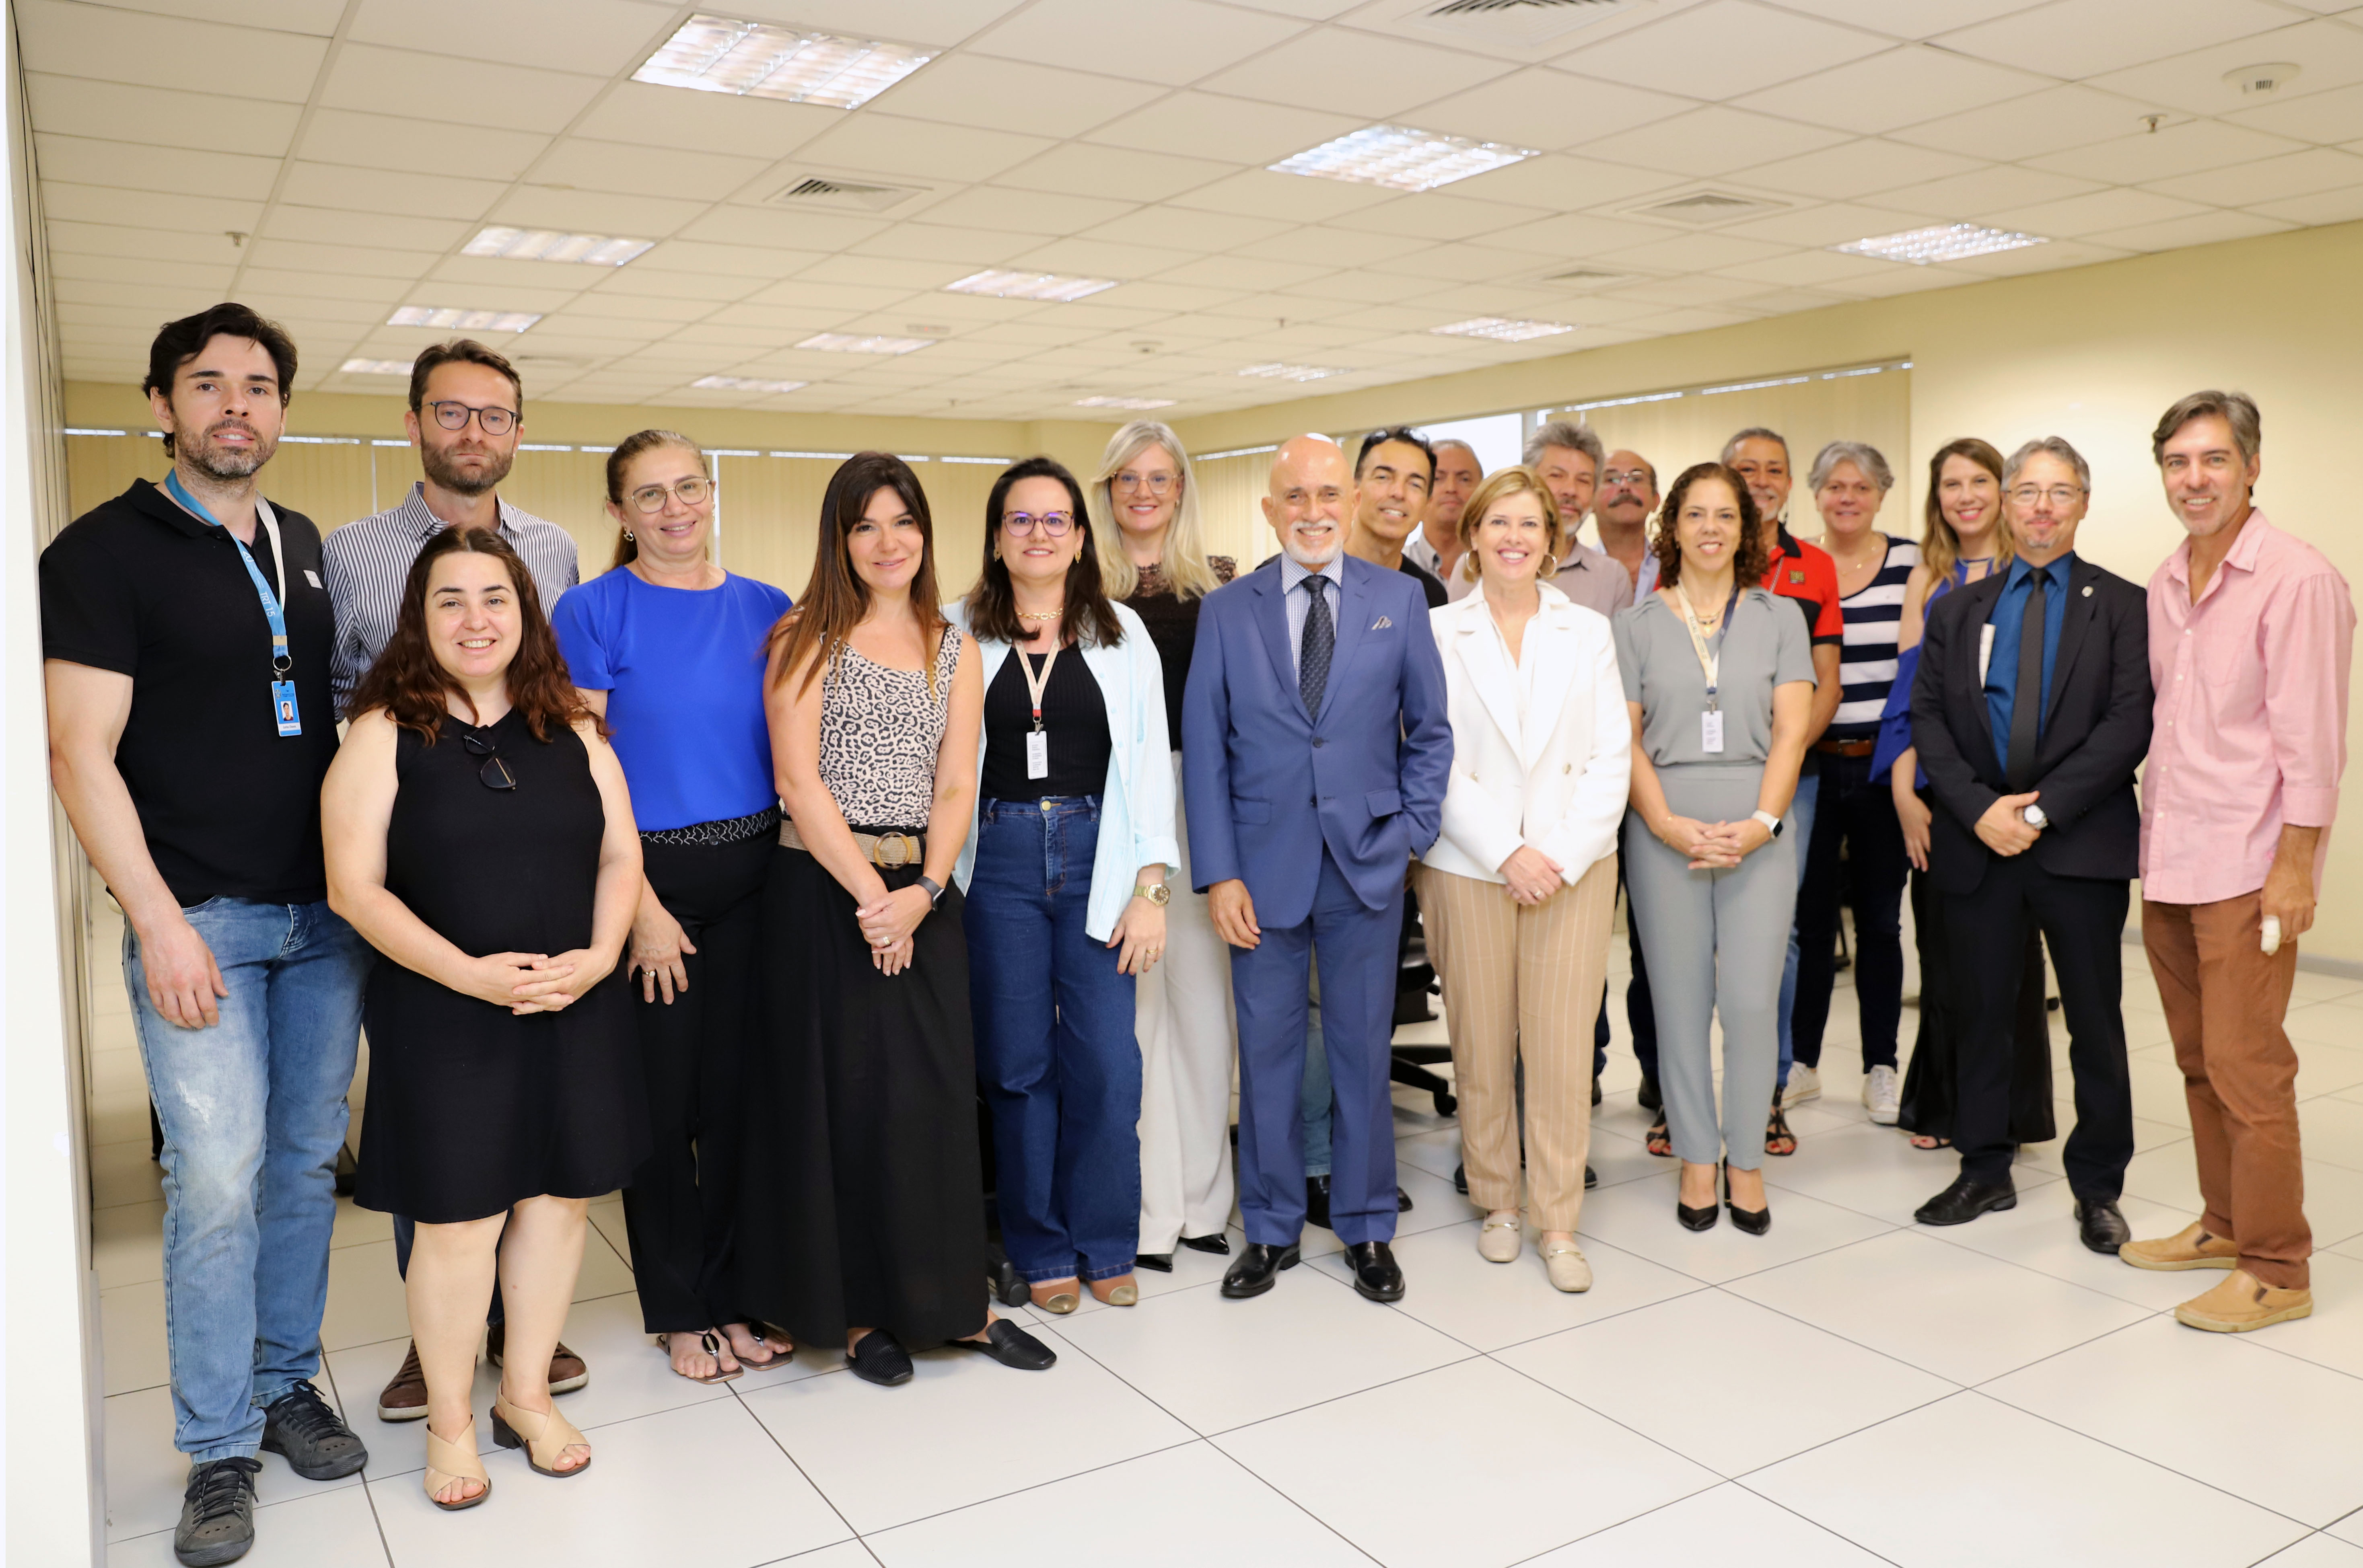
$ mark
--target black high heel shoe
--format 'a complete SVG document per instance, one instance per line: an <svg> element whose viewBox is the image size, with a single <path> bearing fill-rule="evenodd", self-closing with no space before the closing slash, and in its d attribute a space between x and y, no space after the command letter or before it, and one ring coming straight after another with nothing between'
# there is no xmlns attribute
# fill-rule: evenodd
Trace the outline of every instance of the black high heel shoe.
<svg viewBox="0 0 2363 1568"><path fill-rule="evenodd" d="M1731 1198L1729 1165L1727 1159L1722 1164L1722 1172L1725 1208L1729 1209L1736 1226L1749 1234L1760 1236L1769 1231L1771 1220L1769 1208L1751 1210L1739 1209Z"/></svg>
<svg viewBox="0 0 2363 1568"><path fill-rule="evenodd" d="M1708 1204L1703 1207L1694 1208L1680 1202L1678 1184L1677 1215L1679 1221L1685 1229L1694 1231L1703 1231L1712 1228L1717 1223L1719 1217L1718 1209L1712 1196Z"/></svg>

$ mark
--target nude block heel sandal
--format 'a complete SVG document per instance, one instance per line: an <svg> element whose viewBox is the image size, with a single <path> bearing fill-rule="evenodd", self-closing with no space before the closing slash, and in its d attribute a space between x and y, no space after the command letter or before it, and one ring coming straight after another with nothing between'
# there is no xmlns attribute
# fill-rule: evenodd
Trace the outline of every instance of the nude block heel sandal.
<svg viewBox="0 0 2363 1568"><path fill-rule="evenodd" d="M589 1446L582 1433L557 1410L540 1414L509 1404L505 1397L496 1396L492 1414L495 1443L504 1448L524 1450L530 1467L542 1475L569 1480L590 1469L590 1460L574 1468L560 1470L544 1463L545 1458L554 1462L569 1445Z"/></svg>
<svg viewBox="0 0 2363 1568"><path fill-rule="evenodd" d="M457 1511L475 1507L490 1497L490 1477L483 1467L474 1438L472 1417L462 1442L443 1440L432 1431L431 1425L427 1429L427 1466L423 1484L430 1503L443 1511ZM435 1494L457 1480L480 1482L483 1487L476 1495L453 1502L444 1502Z"/></svg>

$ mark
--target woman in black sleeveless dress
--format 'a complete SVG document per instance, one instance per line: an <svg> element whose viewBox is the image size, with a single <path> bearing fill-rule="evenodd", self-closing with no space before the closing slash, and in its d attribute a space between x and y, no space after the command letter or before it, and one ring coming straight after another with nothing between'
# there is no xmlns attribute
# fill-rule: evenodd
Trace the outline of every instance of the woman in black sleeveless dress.
<svg viewBox="0 0 2363 1568"><path fill-rule="evenodd" d="M353 727L324 789L330 901L381 954L363 1004L371 1062L357 1201L417 1221L406 1298L428 1397L427 1492L440 1508L471 1507L490 1494L474 1436L470 1396L485 1305L498 1270L508 1329L494 1436L548 1475L574 1475L590 1463L589 1445L551 1403L547 1374L579 1270L588 1200L621 1187L649 1148L635 1034L617 956L628 933L642 871L621 770L593 717L580 709L527 573L508 546L488 532L451 529L432 539L412 567L394 637L356 692Z"/></svg>

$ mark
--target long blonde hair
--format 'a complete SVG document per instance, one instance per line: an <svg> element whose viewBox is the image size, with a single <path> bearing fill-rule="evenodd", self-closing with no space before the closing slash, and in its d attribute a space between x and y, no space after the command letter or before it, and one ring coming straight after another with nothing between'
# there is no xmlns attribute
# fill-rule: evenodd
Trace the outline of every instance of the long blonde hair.
<svg viewBox="0 0 2363 1568"><path fill-rule="evenodd" d="M1990 572L2005 570L2014 558L2016 543L2007 507L2001 504L2004 463L2000 452L1989 443L1974 436L1956 439L1938 448L1930 459L1921 551L1922 561L1936 582L1952 576L1960 553L1958 534L1944 514L1939 489L1946 462L1958 456L1987 470L1996 479L1996 515Z"/></svg>
<svg viewBox="0 0 2363 1568"><path fill-rule="evenodd" d="M1094 546L1106 593L1111 601L1128 600L1138 588L1138 572L1125 547L1123 533L1113 510L1112 485L1115 475L1150 447L1163 447L1176 460L1182 488L1173 519L1164 537L1160 564L1164 578L1178 598L1185 600L1210 592L1221 584L1207 558L1194 474L1186 448L1171 427L1159 421L1143 419L1127 422L1110 437L1100 465L1087 484L1086 495Z"/></svg>

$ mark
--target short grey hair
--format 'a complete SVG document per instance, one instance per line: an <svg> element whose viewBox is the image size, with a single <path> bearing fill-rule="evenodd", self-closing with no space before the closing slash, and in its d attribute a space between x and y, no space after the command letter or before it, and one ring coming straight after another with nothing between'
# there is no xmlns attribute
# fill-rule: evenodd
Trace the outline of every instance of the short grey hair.
<svg viewBox="0 0 2363 1568"><path fill-rule="evenodd" d="M1557 447L1577 451L1589 456L1593 461L1595 473L1605 465L1605 449L1599 436L1587 425L1570 421L1559 420L1547 423L1538 427L1525 444L1522 455L1523 464L1529 468L1537 468L1547 448Z"/></svg>
<svg viewBox="0 0 2363 1568"><path fill-rule="evenodd" d="M1819 491L1840 463L1851 462L1884 493L1892 488L1894 480L1892 470L1882 454L1867 443L1846 440L1829 442L1817 455L1808 476L1809 491Z"/></svg>
<svg viewBox="0 0 2363 1568"><path fill-rule="evenodd" d="M2079 485L2089 493L2091 487L2091 471L2087 460L2068 440L2058 436L2048 436L2028 441L2010 455L2005 460L2002 480L2003 488L2007 490L2014 484L2025 463L2036 455L2047 453L2068 463L2075 472Z"/></svg>
<svg viewBox="0 0 2363 1568"><path fill-rule="evenodd" d="M1788 443L1781 434L1767 427L1754 426L1742 429L1730 437L1722 451L1720 460L1724 466L1731 466L1741 445L1751 439L1768 440L1780 445L1786 458L1789 452Z"/></svg>
<svg viewBox="0 0 2363 1568"><path fill-rule="evenodd" d="M2247 394L2235 391L2211 390L2195 392L2178 401L2158 422L2152 440L2154 460L2162 466L2165 444L2187 424L2201 417L2216 416L2226 419L2244 463L2256 461L2261 444L2261 414L2256 401Z"/></svg>

